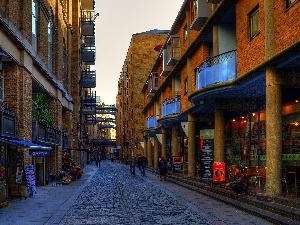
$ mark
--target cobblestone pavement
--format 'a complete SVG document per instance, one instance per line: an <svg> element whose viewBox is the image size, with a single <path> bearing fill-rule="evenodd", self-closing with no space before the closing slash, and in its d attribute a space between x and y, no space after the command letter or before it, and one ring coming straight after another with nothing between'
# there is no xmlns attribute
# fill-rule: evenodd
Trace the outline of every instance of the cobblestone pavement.
<svg viewBox="0 0 300 225"><path fill-rule="evenodd" d="M169 182L160 181L156 174L146 172L146 177L141 176L137 168L135 177L130 175L129 167L122 164L110 162L109 160L100 162L102 167L98 168L94 165L89 165L85 167L85 173L82 178L66 186L38 188L38 194L34 198L30 198L26 200L18 200L11 203L9 207L0 209L0 224L11 225L9 224L36 225L46 224L49 225L55 224L64 225L88 224L127 225L153 225L157 224L196 225L204 224L221 225L228 224L232 225L253 224L265 225L270 223L261 219L192 191Z"/></svg>

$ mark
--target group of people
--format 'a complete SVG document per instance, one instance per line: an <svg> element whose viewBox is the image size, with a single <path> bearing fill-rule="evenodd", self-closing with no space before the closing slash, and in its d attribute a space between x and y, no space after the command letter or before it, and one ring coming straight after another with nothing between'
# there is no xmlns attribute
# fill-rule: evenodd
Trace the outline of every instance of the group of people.
<svg viewBox="0 0 300 225"><path fill-rule="evenodd" d="M97 156L92 155L90 161L91 159L91 162L95 161L96 162L96 166L99 167L100 167L101 159L102 159L100 153L99 155L95 155Z"/></svg>
<svg viewBox="0 0 300 225"><path fill-rule="evenodd" d="M135 169L136 165L137 165L140 171L142 176L145 176L145 169L147 165L147 158L143 156L140 156L136 159L133 155L129 162L130 168L130 173L133 177L135 174Z"/></svg>

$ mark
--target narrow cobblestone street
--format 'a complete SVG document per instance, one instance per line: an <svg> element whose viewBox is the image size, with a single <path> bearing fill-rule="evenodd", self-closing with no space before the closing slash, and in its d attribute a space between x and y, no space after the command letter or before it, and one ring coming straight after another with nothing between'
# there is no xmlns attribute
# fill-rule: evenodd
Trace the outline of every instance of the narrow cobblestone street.
<svg viewBox="0 0 300 225"><path fill-rule="evenodd" d="M184 225L213 224L217 225L228 224L232 225L235 224L272 224L268 222L197 193L169 182L161 182L156 174L146 172L146 177L141 176L137 168L135 177L130 175L129 168L122 164L107 161L101 161L101 167L97 168L94 164L86 166L84 176L80 179L68 185L57 187L50 186L44 187L39 187L37 195L33 198L25 200L16 200L11 203L9 207L0 209L0 221L4 221L4 225L15 224L29 225L54 224L68 225L81 224L138 225L171 224Z"/></svg>

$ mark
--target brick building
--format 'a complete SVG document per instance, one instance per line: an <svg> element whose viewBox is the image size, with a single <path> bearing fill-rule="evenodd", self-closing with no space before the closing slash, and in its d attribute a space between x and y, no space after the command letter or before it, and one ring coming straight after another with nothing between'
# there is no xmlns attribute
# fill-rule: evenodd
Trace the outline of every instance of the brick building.
<svg viewBox="0 0 300 225"><path fill-rule="evenodd" d="M149 73L158 75L158 79L150 88L146 88L151 80L150 76L146 79L143 90L144 98L144 123L147 128L144 133L147 155L153 163L153 167L157 168L158 158L162 156L172 159L173 155L182 160L180 167L175 168L191 177L198 174L203 182L215 182L213 167L214 163L226 163L224 170L230 176L230 168L237 166L244 167L254 186L268 195L275 196L292 192L297 195L297 183L300 178L298 134L300 117L299 108L300 84L298 80L299 72L299 39L300 35L296 20L300 7L298 0L274 1L255 0L234 2L227 0L185 0L159 53ZM287 185L282 185L283 179L287 179ZM224 177L223 182L231 176Z"/></svg>
<svg viewBox="0 0 300 225"><path fill-rule="evenodd" d="M120 76L118 83L117 107L116 124L116 129L117 145L122 147L119 154L122 159L129 159L132 155L137 156L145 154L141 141L143 144L143 131L145 128L142 111L143 109L143 99L144 97L141 93L145 80L153 64L154 59L156 58L158 53L155 49L156 45L163 43L167 36L168 31L162 30L152 30L132 35L132 37Z"/></svg>
<svg viewBox="0 0 300 225"><path fill-rule="evenodd" d="M90 93L94 85L84 83L84 76L92 71L92 66L95 62L95 52L94 21L96 16L94 12L94 1L67 1L45 0L32 0L25 4L20 0L6 0L0 2L0 75L1 79L0 88L1 135L0 142L0 202L14 195L29 195L35 185L46 185L49 181L49 174L63 170L62 158L63 152L71 154L76 163L82 166L87 162L87 153L83 151L77 151L85 147L83 134L85 129L84 125L85 117L80 115L81 101L85 93ZM33 165L34 171L32 178L35 184L29 191L27 180L30 179L27 172L28 167ZM86 54L91 57L86 59Z"/></svg>

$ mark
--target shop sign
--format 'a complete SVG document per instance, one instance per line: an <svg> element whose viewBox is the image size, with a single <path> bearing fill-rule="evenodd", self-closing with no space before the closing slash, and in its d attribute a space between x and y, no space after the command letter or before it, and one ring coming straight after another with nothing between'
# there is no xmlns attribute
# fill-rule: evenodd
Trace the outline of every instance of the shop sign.
<svg viewBox="0 0 300 225"><path fill-rule="evenodd" d="M181 156L172 156L172 163L173 165L178 164L182 164L183 162L183 157Z"/></svg>
<svg viewBox="0 0 300 225"><path fill-rule="evenodd" d="M214 162L213 165L213 182L225 182L226 178L225 173L226 169L225 171L225 163L223 162Z"/></svg>
<svg viewBox="0 0 300 225"><path fill-rule="evenodd" d="M51 154L50 150L34 150L30 149L29 151L29 155L36 157L46 156L50 156Z"/></svg>

